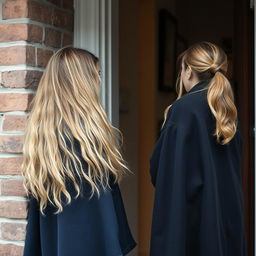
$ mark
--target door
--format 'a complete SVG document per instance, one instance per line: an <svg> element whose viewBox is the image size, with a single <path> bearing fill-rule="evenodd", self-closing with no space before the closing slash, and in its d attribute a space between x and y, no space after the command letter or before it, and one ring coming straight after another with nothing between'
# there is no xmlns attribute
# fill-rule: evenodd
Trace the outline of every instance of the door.
<svg viewBox="0 0 256 256"><path fill-rule="evenodd" d="M237 82L236 95L239 112L239 116L244 144L243 150L244 150L243 160L242 175L244 192L245 214L245 225L247 237L248 256L254 255L254 190L255 186L254 181L254 145L255 141L254 136L254 56L254 28L253 30L254 22L254 15L252 3L248 0L235 0L235 36L234 40L235 44L234 46L235 58L234 75Z"/></svg>

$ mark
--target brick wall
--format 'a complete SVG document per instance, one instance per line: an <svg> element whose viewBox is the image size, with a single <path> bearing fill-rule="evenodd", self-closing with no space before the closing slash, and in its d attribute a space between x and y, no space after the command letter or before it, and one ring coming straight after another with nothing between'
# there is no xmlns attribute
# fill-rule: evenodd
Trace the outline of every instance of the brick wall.
<svg viewBox="0 0 256 256"><path fill-rule="evenodd" d="M20 170L22 161L22 145L23 133L26 122L29 109L29 105L34 95L40 78L47 62L55 50L63 46L72 44L73 34L73 0L0 0L0 78L1 82L0 87L0 256L17 256L22 255L23 250L27 215L26 208L27 203L22 185L22 178L20 174Z"/></svg>

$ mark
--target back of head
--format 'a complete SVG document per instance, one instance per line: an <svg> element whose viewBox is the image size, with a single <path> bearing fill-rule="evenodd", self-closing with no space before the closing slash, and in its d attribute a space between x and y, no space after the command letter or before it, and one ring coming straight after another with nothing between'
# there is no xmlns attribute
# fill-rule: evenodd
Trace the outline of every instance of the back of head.
<svg viewBox="0 0 256 256"><path fill-rule="evenodd" d="M25 178L25 186L28 193L33 195L40 203L41 212L49 202L57 207L57 213L62 210L61 197L63 193L69 203L71 199L66 187L66 179L72 180L78 196L80 192L79 182L85 179L91 188L92 194L100 192L99 183L105 190L109 185L109 179L111 175L117 183L126 167L119 150L119 131L112 126L108 120L100 101L100 90L99 59L88 51L71 47L66 47L58 51L52 56L40 81L36 95L33 102L33 106L26 129L23 152L24 156L22 172ZM74 146L74 140L79 142L81 150L81 157L77 153ZM88 164L88 170L84 170L80 157Z"/></svg>
<svg viewBox="0 0 256 256"><path fill-rule="evenodd" d="M232 139L236 132L237 120L237 110L234 101L233 91L229 81L226 76L228 66L227 57L224 51L216 45L209 42L201 42L193 45L181 54L179 58L180 64L184 64L184 68L190 67L200 81L209 80L207 96L209 107L216 120L216 127L213 135L216 136L218 142L222 144L227 144ZM180 73L177 80L178 98L179 98L183 95L184 87L180 78Z"/></svg>

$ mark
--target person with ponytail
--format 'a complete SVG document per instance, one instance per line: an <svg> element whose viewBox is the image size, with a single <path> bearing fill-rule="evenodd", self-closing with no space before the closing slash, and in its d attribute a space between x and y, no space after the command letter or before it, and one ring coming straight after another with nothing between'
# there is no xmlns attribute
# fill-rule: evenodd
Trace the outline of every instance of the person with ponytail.
<svg viewBox="0 0 256 256"><path fill-rule="evenodd" d="M136 246L130 231L127 220L118 183L126 172L129 171L120 152L120 132L110 124L101 103L100 96L100 67L98 58L88 51L71 47L65 47L56 52L51 58L41 79L35 96L25 132L22 172L24 177L24 184L29 200L24 256L124 256Z"/></svg>
<svg viewBox="0 0 256 256"><path fill-rule="evenodd" d="M227 57L223 50L216 45L208 42L201 42L193 45L181 54L179 58L180 70L176 83L178 96L174 103L165 110L165 119L160 136L150 160L150 171L152 182L155 188L155 195L152 224L150 256L247 256L246 237L244 223L244 202L241 178L242 152L242 141L232 87L226 76L228 66Z"/></svg>

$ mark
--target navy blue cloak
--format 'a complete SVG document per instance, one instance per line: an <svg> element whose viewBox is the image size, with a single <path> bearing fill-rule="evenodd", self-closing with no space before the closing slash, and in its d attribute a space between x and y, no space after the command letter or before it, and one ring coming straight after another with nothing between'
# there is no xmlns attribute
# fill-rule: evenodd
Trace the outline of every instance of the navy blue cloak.
<svg viewBox="0 0 256 256"><path fill-rule="evenodd" d="M151 235L151 245L150 256L243 256L247 255L245 230L244 225L244 205L241 178L241 167L242 143L239 125L235 135L229 144L223 145L216 142L216 138L212 135L215 128L215 120L207 103L207 89L208 81L201 81L173 104L168 113L167 119L150 161L150 170L152 182L155 187L155 195Z"/></svg>
<svg viewBox="0 0 256 256"><path fill-rule="evenodd" d="M31 197L29 201L28 215L27 219L28 221L25 241L24 256L120 256L125 255L133 249L136 245L129 228L120 191L118 184L111 183L111 188L106 191L102 190L99 199L96 195L90 198L90 190L88 185L85 181L82 185L82 194L76 199L74 198L76 194L75 190L71 182L67 182L67 189L71 195L72 199L71 204L65 205L63 211L58 214L54 214L56 208L49 204L44 212L45 216L39 211L39 204L35 198ZM75 140L75 147L77 155L81 158L81 152L79 144ZM80 159L85 169L87 165L82 158Z"/></svg>

